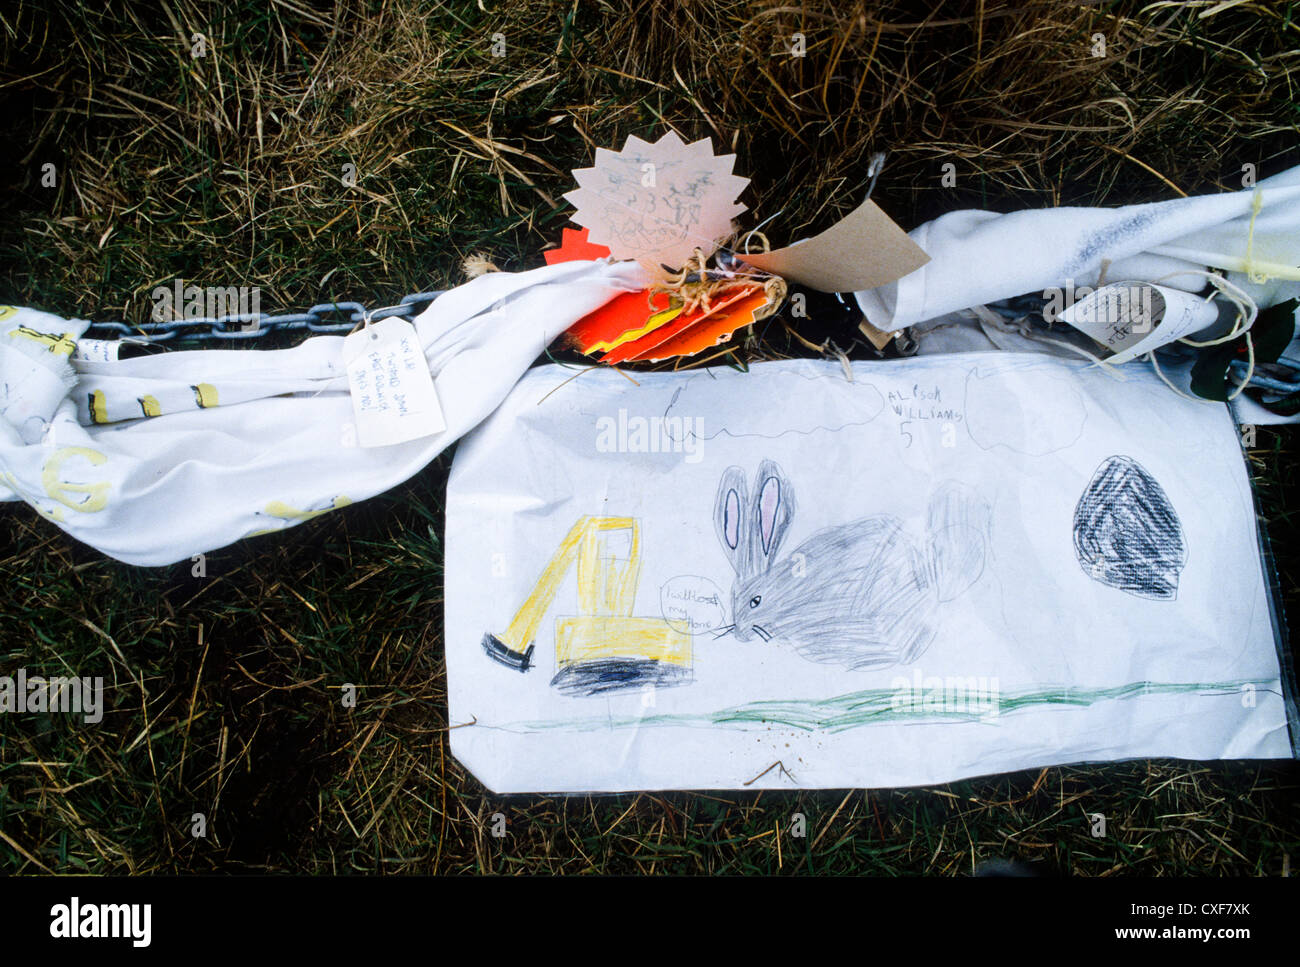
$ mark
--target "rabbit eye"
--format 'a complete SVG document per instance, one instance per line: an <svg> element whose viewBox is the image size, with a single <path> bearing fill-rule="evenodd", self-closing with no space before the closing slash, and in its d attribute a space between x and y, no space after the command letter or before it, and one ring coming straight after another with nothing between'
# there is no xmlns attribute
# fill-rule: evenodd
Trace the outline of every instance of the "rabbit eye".
<svg viewBox="0 0 1300 967"><path fill-rule="evenodd" d="M761 595L756 595L749 601L749 605L751 609L758 607L762 600Z"/></svg>

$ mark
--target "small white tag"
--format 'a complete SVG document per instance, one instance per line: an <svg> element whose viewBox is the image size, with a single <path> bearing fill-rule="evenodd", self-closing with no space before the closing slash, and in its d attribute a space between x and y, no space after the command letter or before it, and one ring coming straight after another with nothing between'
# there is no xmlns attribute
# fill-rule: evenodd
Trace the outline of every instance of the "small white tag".
<svg viewBox="0 0 1300 967"><path fill-rule="evenodd" d="M121 344L119 340L102 340L81 338L76 341L76 346L71 356L72 360L88 362L112 362L118 359Z"/></svg>
<svg viewBox="0 0 1300 967"><path fill-rule="evenodd" d="M398 444L443 431L446 426L428 366L413 326L400 318L391 317L370 325L346 337L343 346L343 361L346 366L356 422L357 440L361 447L377 447Z"/></svg>
<svg viewBox="0 0 1300 967"><path fill-rule="evenodd" d="M1060 313L1059 318L1110 349L1113 353L1105 359L1114 364L1125 362L1179 339L1201 331L1214 324L1218 316L1218 307L1213 301L1184 291L1142 282L1128 281L1103 286Z"/></svg>

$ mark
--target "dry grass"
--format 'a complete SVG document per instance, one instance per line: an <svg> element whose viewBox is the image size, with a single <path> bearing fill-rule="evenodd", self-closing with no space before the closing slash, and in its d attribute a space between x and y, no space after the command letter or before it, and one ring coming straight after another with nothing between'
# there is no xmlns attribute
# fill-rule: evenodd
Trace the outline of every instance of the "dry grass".
<svg viewBox="0 0 1300 967"><path fill-rule="evenodd" d="M752 221L784 210L771 232L776 244L825 226L860 199L870 152L892 152L875 197L907 228L953 207L1119 203L1240 186L1243 163L1266 175L1298 161L1300 7L1286 3L1030 3L922 4L603 2L311 4L303 0L204 5L186 1L160 5L115 2L11 7L0 15L0 103L21 163L7 171L7 217L0 226L0 300L95 318L145 321L150 289L179 277L210 285L260 285L265 310L348 298L373 303L458 282L462 258L481 250L506 270L535 266L566 220L560 196L596 147L673 128L737 152ZM0 666L106 675L112 709L96 729L40 717L0 719L0 869L11 871L777 872L968 873L979 859L1018 854L1052 872L1083 874L1279 874L1298 850L1297 775L1291 766L1143 763L1056 769L914 791L495 799L448 757L441 603L443 459L383 498L208 556L206 579L183 566L145 571L106 561L18 505L2 514ZM1255 467L1293 614L1296 606L1294 456L1280 435L1261 429ZM779 356L852 333L800 319L798 337L776 322L743 345L748 357ZM1106 814L1109 836L1093 840L1086 815ZM792 813L808 816L808 838L788 838ZM342 707L340 687L361 686L358 708ZM193 32L207 35L208 56L190 58ZM206 840L189 835L194 812L210 823ZM42 164L57 165L57 188L40 186ZM492 838L489 818L505 813L509 835ZM789 55L794 33L804 34L805 57ZM491 56L494 32L504 34L506 57ZM942 165L955 165L956 187L941 185ZM356 187L343 184L344 164L356 165Z"/></svg>

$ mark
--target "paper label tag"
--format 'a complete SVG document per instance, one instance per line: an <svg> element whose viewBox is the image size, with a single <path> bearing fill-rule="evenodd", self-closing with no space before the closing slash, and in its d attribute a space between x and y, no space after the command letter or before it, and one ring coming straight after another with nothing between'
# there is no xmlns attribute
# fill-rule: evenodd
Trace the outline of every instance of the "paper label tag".
<svg viewBox="0 0 1300 967"><path fill-rule="evenodd" d="M112 362L118 359L121 344L119 340L102 340L81 338L76 341L76 346L71 356L73 361L96 362Z"/></svg>
<svg viewBox="0 0 1300 967"><path fill-rule="evenodd" d="M343 353L356 420L357 440L361 447L377 447L398 444L443 431L447 427L436 394L432 377L413 326L400 318L389 317L349 335L344 340Z"/></svg>
<svg viewBox="0 0 1300 967"><path fill-rule="evenodd" d="M1103 286L1058 314L1059 318L1111 350L1107 361L1118 365L1213 325L1217 321L1218 309L1214 302L1184 291L1135 281L1125 281Z"/></svg>
<svg viewBox="0 0 1300 967"><path fill-rule="evenodd" d="M867 200L842 220L816 236L790 246L765 253L743 254L738 257L758 268L820 291L833 292L857 292L879 287L911 273L929 261L929 256L872 201Z"/></svg>

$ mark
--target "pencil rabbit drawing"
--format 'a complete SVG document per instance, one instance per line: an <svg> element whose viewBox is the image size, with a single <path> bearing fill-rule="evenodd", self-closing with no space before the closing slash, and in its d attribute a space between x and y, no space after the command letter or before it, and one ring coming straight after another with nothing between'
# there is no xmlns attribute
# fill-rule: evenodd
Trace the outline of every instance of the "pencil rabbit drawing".
<svg viewBox="0 0 1300 967"><path fill-rule="evenodd" d="M756 639L793 646L805 659L863 669L915 661L937 635L940 605L963 594L982 575L988 551L989 507L965 486L952 482L940 485L930 497L926 534L916 541L901 521L890 515L875 515L818 530L780 561L776 558L794 519L796 503L792 485L774 460L762 460L750 492L743 469L732 466L723 473L716 496L714 522L721 545L735 572L731 598L732 625L725 630L744 643Z"/></svg>

